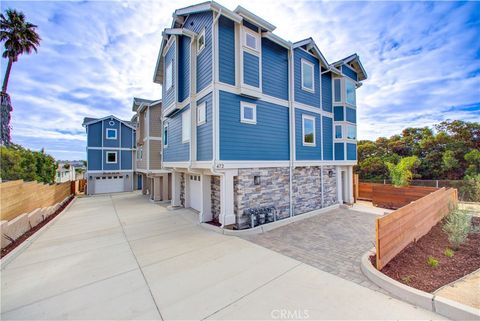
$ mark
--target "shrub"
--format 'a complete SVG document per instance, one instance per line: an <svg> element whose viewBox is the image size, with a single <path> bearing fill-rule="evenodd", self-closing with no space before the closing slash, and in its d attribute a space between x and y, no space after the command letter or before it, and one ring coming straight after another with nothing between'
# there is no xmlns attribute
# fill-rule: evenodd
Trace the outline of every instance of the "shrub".
<svg viewBox="0 0 480 321"><path fill-rule="evenodd" d="M419 158L415 156L406 157L401 159L398 164L394 164L386 161L386 165L389 171L391 180L393 185L397 187L408 186L410 181L413 177L412 169L420 164Z"/></svg>
<svg viewBox="0 0 480 321"><path fill-rule="evenodd" d="M429 256L427 260L427 263L430 267L435 268L439 265L439 261L433 257L431 256Z"/></svg>
<svg viewBox="0 0 480 321"><path fill-rule="evenodd" d="M410 275L406 275L408 276L404 276L400 279L406 284L410 284L412 280L412 276Z"/></svg>
<svg viewBox="0 0 480 321"><path fill-rule="evenodd" d="M448 248L446 248L444 252L444 255L449 258L453 257L454 255L454 251L452 249Z"/></svg>
<svg viewBox="0 0 480 321"><path fill-rule="evenodd" d="M479 202L480 202L480 174L475 174L477 175L469 175L465 176L463 180L463 184L460 188L460 193L461 197L464 201Z"/></svg>
<svg viewBox="0 0 480 321"><path fill-rule="evenodd" d="M470 232L471 228L471 218L465 210L461 210L457 208L452 208L447 216L443 225L443 231L448 235L448 239L452 246L453 250L459 250L460 245L464 243Z"/></svg>

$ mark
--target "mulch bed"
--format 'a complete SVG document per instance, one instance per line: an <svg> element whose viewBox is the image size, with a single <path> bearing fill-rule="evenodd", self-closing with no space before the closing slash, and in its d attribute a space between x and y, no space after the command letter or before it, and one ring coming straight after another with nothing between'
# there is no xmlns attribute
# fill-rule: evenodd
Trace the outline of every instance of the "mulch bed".
<svg viewBox="0 0 480 321"><path fill-rule="evenodd" d="M451 247L446 234L442 230L443 221L436 225L424 236L415 243L410 244L381 270L386 275L406 285L431 293L443 286L457 280L470 273L480 268L480 233L470 233L465 243L461 245L451 258L444 255L445 249ZM430 255L439 261L438 267L432 267L427 264L427 260ZM480 228L480 217L472 217L472 227ZM371 256L371 261L375 266L375 256Z"/></svg>
<svg viewBox="0 0 480 321"><path fill-rule="evenodd" d="M73 196L68 199L66 203L59 207L55 212L55 213L49 216L44 220L43 221L32 228L17 239L1 250L0 256L0 260L2 258L12 251L21 244L32 235L34 234L44 226L47 224L63 211L71 202L74 198Z"/></svg>

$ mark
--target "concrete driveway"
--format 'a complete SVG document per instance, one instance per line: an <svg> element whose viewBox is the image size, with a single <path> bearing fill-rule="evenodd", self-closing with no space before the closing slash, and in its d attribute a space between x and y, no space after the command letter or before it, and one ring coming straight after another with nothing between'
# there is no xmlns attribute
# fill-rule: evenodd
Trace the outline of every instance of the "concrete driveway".
<svg viewBox="0 0 480 321"><path fill-rule="evenodd" d="M152 204L137 192L77 199L73 205L64 213L24 251L12 261L1 268L1 320L16 319L87 319L91 320L110 319L178 320L193 319L429 319L439 319L438 315L410 305L320 270L296 260L239 238L226 236L204 229L196 224L196 214L188 210L168 211L165 205Z"/></svg>

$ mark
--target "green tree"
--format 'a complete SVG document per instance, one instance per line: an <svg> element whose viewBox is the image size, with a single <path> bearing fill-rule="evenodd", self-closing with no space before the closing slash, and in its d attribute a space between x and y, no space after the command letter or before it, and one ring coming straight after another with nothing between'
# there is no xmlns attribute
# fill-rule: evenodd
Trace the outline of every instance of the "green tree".
<svg viewBox="0 0 480 321"><path fill-rule="evenodd" d="M465 153L464 159L466 160L467 164L467 168L465 174L469 176L480 174L480 150L476 149L472 149L471 151L466 154Z"/></svg>
<svg viewBox="0 0 480 321"><path fill-rule="evenodd" d="M393 185L397 187L408 186L410 181L413 177L412 171L415 167L419 165L420 162L417 156L406 157L401 159L398 164L394 164L386 161L386 165L389 171L391 180Z"/></svg>
<svg viewBox="0 0 480 321"><path fill-rule="evenodd" d="M446 175L449 179L452 176L449 173L456 170L459 166L459 162L456 158L454 153L452 150L448 150L443 153L442 159L443 163L443 169L446 174Z"/></svg>

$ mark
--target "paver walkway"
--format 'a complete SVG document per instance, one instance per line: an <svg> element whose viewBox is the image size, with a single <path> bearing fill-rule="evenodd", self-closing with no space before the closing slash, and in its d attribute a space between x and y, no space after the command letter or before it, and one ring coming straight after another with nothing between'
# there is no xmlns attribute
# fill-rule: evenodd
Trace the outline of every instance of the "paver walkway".
<svg viewBox="0 0 480 321"><path fill-rule="evenodd" d="M440 319L438 315L345 280L288 257L236 237L230 237L204 229L197 224L197 215L188 210L168 211L164 205L153 204L136 192L79 199L64 213L25 250L8 264L1 267L1 319L58 320L127 320L138 319L149 320L254 319L258 320L279 319L282 314L295 315L294 319L373 319Z"/></svg>
<svg viewBox="0 0 480 321"><path fill-rule="evenodd" d="M375 246L375 219L379 216L368 213L339 208L304 220L298 221L268 232L244 237L245 239L278 252L327 272L377 291L385 292L366 278L361 271L360 264L362 255Z"/></svg>

